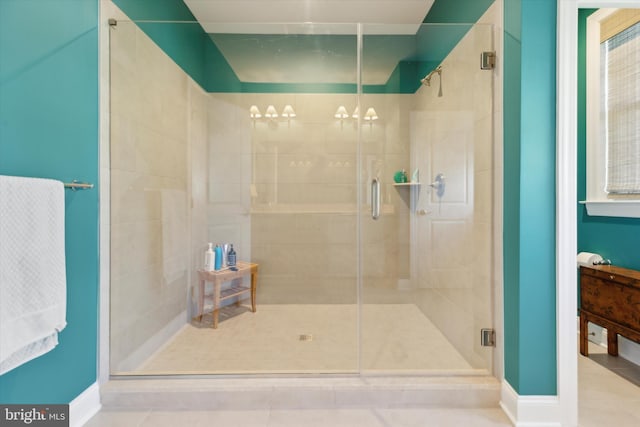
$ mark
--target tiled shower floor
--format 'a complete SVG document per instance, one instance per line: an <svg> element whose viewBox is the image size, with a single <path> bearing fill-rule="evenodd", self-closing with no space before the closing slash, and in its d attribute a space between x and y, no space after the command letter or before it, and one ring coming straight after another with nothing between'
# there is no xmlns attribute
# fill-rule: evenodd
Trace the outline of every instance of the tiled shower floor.
<svg viewBox="0 0 640 427"><path fill-rule="evenodd" d="M286 305L258 305L257 313L251 313L246 306L225 308L221 313L218 329L212 329L212 315L205 315L201 325L197 322L187 325L137 370L127 374L174 374L291 373L341 373L358 371L357 305L290 304ZM362 307L362 370L405 372L413 373L434 370L468 370L472 368L422 312L413 304L367 304ZM310 336L311 340L301 340L301 335Z"/></svg>

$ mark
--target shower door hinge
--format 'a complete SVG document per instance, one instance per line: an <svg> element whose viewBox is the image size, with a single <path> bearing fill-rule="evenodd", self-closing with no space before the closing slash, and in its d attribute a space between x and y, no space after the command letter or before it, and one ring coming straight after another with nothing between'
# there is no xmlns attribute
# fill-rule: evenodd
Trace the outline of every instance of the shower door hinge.
<svg viewBox="0 0 640 427"><path fill-rule="evenodd" d="M493 70L495 67L496 58L496 54L495 51L485 51L487 52L482 52L481 57L481 69L484 70Z"/></svg>
<svg viewBox="0 0 640 427"><path fill-rule="evenodd" d="M484 328L482 329L481 330L481 346L490 347L495 347L496 345L495 329Z"/></svg>

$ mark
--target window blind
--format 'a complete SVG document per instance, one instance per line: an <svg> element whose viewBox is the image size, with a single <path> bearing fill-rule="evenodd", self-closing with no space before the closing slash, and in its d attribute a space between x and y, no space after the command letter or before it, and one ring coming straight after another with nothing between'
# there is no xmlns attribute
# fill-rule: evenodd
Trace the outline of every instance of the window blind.
<svg viewBox="0 0 640 427"><path fill-rule="evenodd" d="M607 146L607 165L606 192L616 194L640 194L640 23L637 23L601 43L601 62L602 68L604 113L601 118L605 122L603 127Z"/></svg>
<svg viewBox="0 0 640 427"><path fill-rule="evenodd" d="M640 22L640 9L620 9L600 22L600 42L603 42L639 22Z"/></svg>

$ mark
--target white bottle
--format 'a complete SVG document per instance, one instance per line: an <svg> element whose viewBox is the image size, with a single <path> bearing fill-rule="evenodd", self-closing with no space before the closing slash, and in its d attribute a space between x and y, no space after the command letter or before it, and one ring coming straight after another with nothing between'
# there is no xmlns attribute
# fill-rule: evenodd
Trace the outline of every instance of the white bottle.
<svg viewBox="0 0 640 427"><path fill-rule="evenodd" d="M207 271L214 271L215 269L215 255L212 247L212 243L208 243L208 248L205 253L204 270Z"/></svg>

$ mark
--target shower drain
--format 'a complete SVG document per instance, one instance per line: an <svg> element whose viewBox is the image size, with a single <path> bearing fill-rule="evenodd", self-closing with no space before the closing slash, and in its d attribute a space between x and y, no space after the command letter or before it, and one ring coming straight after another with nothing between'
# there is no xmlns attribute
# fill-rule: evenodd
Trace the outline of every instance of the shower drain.
<svg viewBox="0 0 640 427"><path fill-rule="evenodd" d="M313 335L311 334L303 334L299 335L299 340L302 341L312 341L313 339Z"/></svg>

